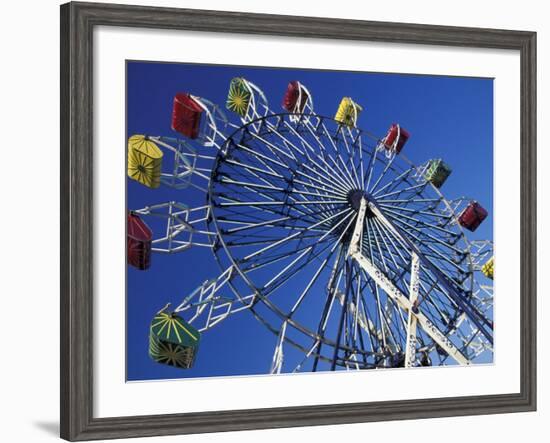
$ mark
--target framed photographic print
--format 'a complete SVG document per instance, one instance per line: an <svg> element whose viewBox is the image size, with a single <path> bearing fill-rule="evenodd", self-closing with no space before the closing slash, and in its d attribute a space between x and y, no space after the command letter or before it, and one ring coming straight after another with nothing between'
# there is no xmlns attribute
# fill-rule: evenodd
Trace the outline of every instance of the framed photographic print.
<svg viewBox="0 0 550 443"><path fill-rule="evenodd" d="M61 436L69 441L527 411L536 408L536 246L535 33L527 32L69 2L61 7L61 356Z"/></svg>

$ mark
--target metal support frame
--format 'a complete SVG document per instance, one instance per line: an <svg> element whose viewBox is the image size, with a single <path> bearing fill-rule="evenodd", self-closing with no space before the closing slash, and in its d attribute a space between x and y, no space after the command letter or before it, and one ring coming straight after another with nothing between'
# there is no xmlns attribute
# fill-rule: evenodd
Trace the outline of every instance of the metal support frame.
<svg viewBox="0 0 550 443"><path fill-rule="evenodd" d="M444 333L424 315L420 309L413 305L413 302L400 291L383 272L378 269L367 257L362 254L360 246L360 240L362 236L367 207L369 206L365 197L362 197L352 238L349 249L349 254L371 277L386 293L390 297L397 302L398 305L410 315L414 315L418 323L429 336L450 356L461 365L469 365L470 362Z"/></svg>
<svg viewBox="0 0 550 443"><path fill-rule="evenodd" d="M423 265L431 271L435 276L440 284L445 288L449 295L477 326L480 331L491 344L493 343L492 328L492 323L483 316L467 302L466 297L458 291L454 284L452 284L430 260L426 258L424 254L419 249L409 238L402 234L400 228L392 224L383 214L375 202L369 200L368 206L385 225L391 230L395 232L420 259Z"/></svg>
<svg viewBox="0 0 550 443"><path fill-rule="evenodd" d="M186 205L182 203L172 201L153 205L131 211L137 214L159 219L164 219L166 222L166 227L162 236L153 238L151 252L164 253L176 253L181 252L193 246L205 247L212 248L210 238L216 234L209 231L200 226L208 217L210 208L206 206L195 208L190 208ZM152 230L155 233L159 230Z"/></svg>
<svg viewBox="0 0 550 443"><path fill-rule="evenodd" d="M232 314L248 309L254 305L257 297L256 292L245 296L230 297L222 296L219 293L233 278L236 274L235 267L231 265L217 277L206 281L198 287L175 308L174 312L187 312L189 317L187 321L193 324L201 332L209 329L228 317Z"/></svg>

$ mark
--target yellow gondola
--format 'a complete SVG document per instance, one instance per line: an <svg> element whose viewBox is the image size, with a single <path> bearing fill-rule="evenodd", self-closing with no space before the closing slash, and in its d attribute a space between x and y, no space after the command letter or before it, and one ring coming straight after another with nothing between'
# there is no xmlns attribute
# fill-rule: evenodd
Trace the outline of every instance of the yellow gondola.
<svg viewBox="0 0 550 443"><path fill-rule="evenodd" d="M494 257L491 257L482 267L481 269L483 274L488 278L492 280L494 277Z"/></svg>
<svg viewBox="0 0 550 443"><path fill-rule="evenodd" d="M129 177L150 188L158 188L160 185L161 171L163 153L159 147L153 142L143 135L132 135L128 141L128 157L127 172Z"/></svg>
<svg viewBox="0 0 550 443"><path fill-rule="evenodd" d="M334 119L343 125L351 127L355 127L357 123L358 116L363 109L360 105L356 103L349 97L344 97L341 101L335 116Z"/></svg>

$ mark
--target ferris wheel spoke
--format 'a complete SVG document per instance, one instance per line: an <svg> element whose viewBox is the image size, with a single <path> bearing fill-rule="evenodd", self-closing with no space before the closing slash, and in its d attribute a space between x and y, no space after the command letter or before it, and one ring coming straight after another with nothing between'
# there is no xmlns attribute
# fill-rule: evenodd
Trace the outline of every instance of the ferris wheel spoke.
<svg viewBox="0 0 550 443"><path fill-rule="evenodd" d="M284 192L285 190L284 188L274 187L276 186L255 183L251 183L243 182L224 177L223 176L220 180L221 183L233 185L241 186L245 187L250 190L257 189L264 189L269 191Z"/></svg>
<svg viewBox="0 0 550 443"><path fill-rule="evenodd" d="M282 217L265 221L255 223L243 222L237 222L246 225L235 228L225 230L225 234L229 234L230 235L234 233L266 226L271 228L277 226L284 227L284 222L292 218L288 216L284 216L286 217ZM235 220L231 222L236 223Z"/></svg>
<svg viewBox="0 0 550 443"><path fill-rule="evenodd" d="M286 193L286 189L280 188L276 188L264 185L260 185L252 183L242 182L229 179L221 179L221 183L233 186L240 186L249 191L261 189L261 191L256 192L270 200L274 201L276 197L282 193ZM334 199L342 199L344 198L340 195L328 194L323 194L318 191L316 192L310 192L294 189L292 194L302 197L299 199L289 196L290 201L291 199L298 207L303 202L308 202L307 197L315 197L325 199L320 201L333 205ZM315 212L307 206L303 211L299 211L304 215L311 214ZM341 203L341 200L337 203Z"/></svg>
<svg viewBox="0 0 550 443"><path fill-rule="evenodd" d="M345 273L345 289L343 302L337 329L336 344L334 347L333 358L330 366L330 370L334 371L336 367L336 363L338 356L345 318L346 312L345 308L347 304L350 292L350 287L352 283L351 273L349 271L349 262L346 260L344 267Z"/></svg>
<svg viewBox="0 0 550 443"><path fill-rule="evenodd" d="M342 136L342 140L345 146L348 153L348 162L344 162L345 168L349 171L348 165L351 169L352 178L355 182L357 189L361 189L362 182L357 173L358 168L355 162L355 157L357 152L357 148L355 142L351 139L348 144L346 133L352 138L349 128L346 128L341 132Z"/></svg>
<svg viewBox="0 0 550 443"><path fill-rule="evenodd" d="M340 158L340 162L345 168L346 172L342 171L339 164L335 161L332 155L329 155L323 145L323 147L320 154L317 154L317 158L321 160L329 169L333 170L333 168L326 162L327 156L342 175L344 184L349 190L355 187L359 187L359 180L357 177L357 182L353 184L353 179L347 167L345 162ZM339 151L337 146L334 142L333 138L329 136L335 155L339 158ZM322 146L319 137L310 129L316 141ZM328 134L326 127L323 126L326 134ZM352 154L348 149L348 153ZM308 157L310 160L311 158L309 155Z"/></svg>
<svg viewBox="0 0 550 443"><path fill-rule="evenodd" d="M355 153L350 159L350 164L352 168L353 176L354 180L357 185L357 189L362 189L363 187L363 183L362 179L363 175L357 172L357 171L361 169L359 165L362 165L362 161L363 160L359 159L359 164L355 164Z"/></svg>
<svg viewBox="0 0 550 443"><path fill-rule="evenodd" d="M323 122L324 118L320 117L317 125L314 125L307 123L300 126L308 131L304 131L304 134L308 134L317 142L317 146L321 152L328 150L322 140L323 135L327 136L333 147L335 146L333 142L328 133L323 134L321 131L323 128Z"/></svg>
<svg viewBox="0 0 550 443"><path fill-rule="evenodd" d="M316 157L322 164L318 163L314 157L307 155L307 162L303 163L302 166L315 175L325 181L328 179L334 184L332 185L339 187L344 192L353 187L353 183L348 180L348 176L340 169L338 164L334 160L332 156L328 156L324 151L323 155L317 154ZM332 166L325 160L327 156L338 170L339 171L334 170ZM339 180L338 183L331 179L336 176ZM318 168L321 172L318 171L314 168ZM314 166L311 166L307 163L310 163ZM335 155L338 155L337 151Z"/></svg>
<svg viewBox="0 0 550 443"><path fill-rule="evenodd" d="M306 198L311 197L315 197L327 199L329 201L336 199L340 200L345 198L346 197L341 194L322 194L319 192L311 192L300 190L299 190L295 188L292 192L293 195L298 195L305 201L307 201ZM298 204L301 200L295 199L295 200Z"/></svg>
<svg viewBox="0 0 550 443"><path fill-rule="evenodd" d="M380 243L379 238L377 234L377 229L375 225L370 222L370 220L366 219L366 223L371 230L374 241L378 254L379 257L381 261L382 267L386 273L389 273L389 269L386 263L386 262Z"/></svg>
<svg viewBox="0 0 550 443"><path fill-rule="evenodd" d="M420 208L411 208L403 206L389 205L385 204L384 200L378 200L381 207L388 207L400 212L411 213L414 215L418 215L430 217L430 221L433 218L437 220L441 223L442 220L446 221L440 226L444 226L453 219L453 215L448 215L441 212L436 212L424 210Z"/></svg>
<svg viewBox="0 0 550 443"><path fill-rule="evenodd" d="M300 168L296 169L295 174L296 174L291 180L292 183L305 183L296 177L297 174L311 181L309 183L305 182L310 186L315 186L314 183L328 189L336 194L347 195L348 189L343 181L338 181L334 174L330 173L321 167L319 171L309 165L304 164ZM307 172L303 170L307 170Z"/></svg>
<svg viewBox="0 0 550 443"><path fill-rule="evenodd" d="M236 143L235 145L238 149L247 153L256 158L264 161L266 163L261 163L267 166L267 163L270 163L279 167L284 170L288 167L285 163L275 159L274 158L261 153L257 150L252 149L245 145L241 143Z"/></svg>
<svg viewBox="0 0 550 443"><path fill-rule="evenodd" d="M353 156L353 150L354 146L353 137L348 126L341 126L339 133L342 137L342 140L345 146L347 153L351 156ZM350 139L350 142L348 143L347 135Z"/></svg>
<svg viewBox="0 0 550 443"><path fill-rule="evenodd" d="M388 160L383 169L374 183L367 191L372 195L373 195L377 187L381 182L390 170L394 170L392 165L395 159L394 155L390 160ZM397 181L402 179L409 171L406 171L394 178L393 181ZM377 156L379 154L375 152L373 155Z"/></svg>
<svg viewBox="0 0 550 443"><path fill-rule="evenodd" d="M321 184L325 186L331 187L333 190L343 194L347 194L347 192L351 189L348 183L341 179L340 175L338 173L331 169L330 170L321 168L321 172L316 170L306 163L296 170L296 174L307 177L309 179ZM307 169L308 173L304 172L303 169Z"/></svg>
<svg viewBox="0 0 550 443"><path fill-rule="evenodd" d="M294 185L301 185L307 189L313 189L326 192L331 192L341 197L346 195L347 193L343 190L333 186L332 185L310 176L306 174L301 171L296 171L296 174L306 177L310 182L302 180L295 177L291 180Z"/></svg>
<svg viewBox="0 0 550 443"><path fill-rule="evenodd" d="M224 207L224 214L235 215L241 217L241 220L236 220L235 218L227 219L222 215L221 216L220 222L225 223L238 223L242 224L251 223L263 222L267 220L266 217L271 214L279 216L288 217L294 224L285 225L284 229L293 229L300 226L295 224L295 223L299 222L303 224L308 223L313 223L319 221L319 216L328 214L324 207L310 213L305 213L298 211L300 215L295 215L278 211L271 207L263 207L261 208L253 207L248 211L243 211L239 205L238 211L234 208ZM242 220L243 217L249 219L248 221ZM315 230L322 230L321 227Z"/></svg>
<svg viewBox="0 0 550 443"><path fill-rule="evenodd" d="M444 233L448 235L452 238L461 236L455 232L437 225L418 219L408 216L406 216L394 210L391 205L380 204L380 206L388 216L392 218L392 220L402 222L401 218L409 219L430 229L436 230Z"/></svg>
<svg viewBox="0 0 550 443"><path fill-rule="evenodd" d="M315 137L313 132L309 125L301 125L303 124L293 125L284 120L284 126L295 136L296 136L304 148L304 154L305 156L309 155L305 152L309 151L309 153L316 153L315 148L304 138L305 132L303 136L299 130L300 127L305 126L313 137L315 141L318 141L318 146L323 148L318 137Z"/></svg>
<svg viewBox="0 0 550 443"><path fill-rule="evenodd" d="M252 176L266 184L279 185L286 182L286 178L284 170L271 167L259 157L249 155L245 153L236 151L234 154L220 165L215 168L215 175L219 170L223 170L228 175L239 177L246 179Z"/></svg>
<svg viewBox="0 0 550 443"><path fill-rule="evenodd" d="M343 172L335 159L330 155L324 153L324 155L317 155L317 159L321 162L317 163L314 159L301 165L302 167L315 174L322 179L331 181L335 187L336 185L345 192L353 188L354 184L347 175ZM329 159L332 165L326 160ZM313 166L309 165L310 161ZM315 168L319 169L318 172Z"/></svg>
<svg viewBox="0 0 550 443"><path fill-rule="evenodd" d="M317 336L322 338L314 343L316 355L313 362L312 371L315 372L318 366L320 354L324 341L323 339L336 297L336 287L343 271L343 264L345 260L345 255L346 253L340 244L338 247L338 253L329 280L327 288L327 295L321 316L317 328Z"/></svg>
<svg viewBox="0 0 550 443"><path fill-rule="evenodd" d="M335 141L337 145L343 145L347 154L351 156L351 152L347 143L342 143L345 137L345 125L339 125L336 131L334 132L332 137ZM341 148L336 151L341 151Z"/></svg>
<svg viewBox="0 0 550 443"><path fill-rule="evenodd" d="M373 353L379 353L385 346L383 341L384 339L381 328L380 317L374 316L370 313L369 304L375 304L375 296L373 291L370 286L370 282L367 276L360 269L359 275L365 275L362 279L362 285L360 288L360 294L359 298L361 302L360 313L359 319L361 319L361 329L365 331L368 335L369 341ZM369 294L372 298L372 301L366 299Z"/></svg>
<svg viewBox="0 0 550 443"><path fill-rule="evenodd" d="M312 254L312 251L321 244L327 241L331 238L329 236L332 231L336 230L339 226L341 224L351 216L351 214L347 214L349 215L344 218L336 225L329 231L325 234L315 243L307 248L293 261L282 270L274 277L270 281L264 285L264 289L267 289L275 281L286 273L288 273L289 269L303 256L307 253ZM310 259L299 268L301 270L314 259L316 259L331 246L329 253L331 256L338 245L340 239L338 239L332 244L330 244L323 248L319 253L315 255L311 255ZM294 275L287 274L286 278L280 282L281 284L285 282ZM349 221L348 228L351 224L352 220ZM276 288L271 288L270 290L271 292ZM344 236L345 230L341 235Z"/></svg>
<svg viewBox="0 0 550 443"><path fill-rule="evenodd" d="M314 215L318 213L312 207L299 204L305 199L298 200L285 191L283 192L276 192L273 194L267 191L263 190L261 191L252 192L251 194L260 195L271 201L276 201L277 198L282 198L284 195L283 205L291 210L296 212L302 216L306 217ZM332 204L334 199L335 198L327 198L327 200L314 202L321 205L321 203ZM322 198L325 196L317 196ZM334 197L337 198L343 198L341 197ZM243 188L247 190L247 187ZM288 210L287 213L291 213ZM308 205L310 203L305 203ZM292 203L288 202L291 201Z"/></svg>
<svg viewBox="0 0 550 443"><path fill-rule="evenodd" d="M335 143L335 137L331 131L329 131L324 121L323 119L320 123L319 127L319 131L324 131L319 134L323 134L330 143L332 147L335 152L338 151L338 147ZM338 125L339 128L342 125Z"/></svg>
<svg viewBox="0 0 550 443"><path fill-rule="evenodd" d="M293 316L298 309L302 304L307 295L321 274L327 267L328 263L333 256L335 250L339 243L335 243L328 255L321 263L304 289L291 309L289 315L289 317Z"/></svg>
<svg viewBox="0 0 550 443"><path fill-rule="evenodd" d="M280 156L286 157L287 161L289 160L296 161L298 160L296 156L293 151L289 149L287 153L278 146L262 137L258 134L254 133L250 133L251 136L258 141L262 142L263 146L267 148L282 161L284 161ZM287 140L277 132L279 131L272 130L271 133L276 135L284 140ZM300 152L295 146L291 146L297 150L303 155L303 152Z"/></svg>
<svg viewBox="0 0 550 443"><path fill-rule="evenodd" d="M430 296L423 296L421 305L423 313L434 323L439 326L443 325L445 328L448 324L448 321L445 320L445 315L433 300Z"/></svg>
<svg viewBox="0 0 550 443"><path fill-rule="evenodd" d="M316 247L318 247L324 243L329 242L329 238L324 239L324 240L317 242L313 245L309 244L309 243L304 246L297 247L296 249L291 252L287 251L265 255L261 261L258 259L244 264L242 268L244 272L252 272L260 270L268 266L273 265L281 261L288 260L291 253L296 254L300 254L300 258L309 253ZM271 282L265 283L264 287L271 285ZM285 272L279 272L281 275Z"/></svg>
<svg viewBox="0 0 550 443"><path fill-rule="evenodd" d="M289 180L294 187L297 184L318 190L321 189L334 194L346 197L348 190L342 183L331 177L328 172L318 171L305 163L302 166L295 171L295 175ZM299 180L298 175L304 178ZM304 171L305 168L307 172ZM307 179L308 181L303 181Z"/></svg>
<svg viewBox="0 0 550 443"><path fill-rule="evenodd" d="M382 306L380 294L378 285L373 281L368 273L364 273L365 280L369 288L375 299L376 313L376 320L375 325L380 334L381 338L381 343L382 349L387 349L388 345L387 338L387 329L384 323L384 317L382 313Z"/></svg>
<svg viewBox="0 0 550 443"><path fill-rule="evenodd" d="M303 233L301 231L296 233L282 239L243 258L247 260L270 249L292 240L297 239L295 238ZM316 224L310 226L303 231L311 230L311 229L321 225L337 217L345 214L350 212L350 209L347 208L335 214L325 218L319 222L315 223Z"/></svg>
<svg viewBox="0 0 550 443"><path fill-rule="evenodd" d="M373 173L376 167L377 163L376 161L378 156L378 152L375 148L368 153L369 157L369 161L363 176L364 188L362 188L366 190L370 190L370 185L373 175Z"/></svg>
<svg viewBox="0 0 550 443"><path fill-rule="evenodd" d="M417 194L426 188L426 183L419 184L417 185L413 185L403 189L393 190L384 194L379 194L385 189L381 188L372 195L379 201L383 201L386 198L390 196L401 195L401 194L414 191L416 195Z"/></svg>
<svg viewBox="0 0 550 443"><path fill-rule="evenodd" d="M407 263L407 260L403 254L403 253L407 253L410 257L410 252L406 246L402 241L402 239L397 236L391 231L382 223L376 219L374 219L374 223L377 227L379 229L384 233L384 237L391 243L392 249L387 251L391 253L392 250L397 254L403 263ZM396 244L397 242L400 246L400 247ZM391 256L394 256L393 252ZM399 269L399 267L396 268Z"/></svg>
<svg viewBox="0 0 550 443"><path fill-rule="evenodd" d="M243 206L250 206L254 207L263 206L284 206L289 204L282 201L255 201L257 202L249 201L243 201L235 199L231 199L231 202L221 203L220 202L220 206L224 207ZM312 205L324 204L333 203L347 203L347 201L340 199L341 200L319 201L304 201L297 203L290 204L291 206Z"/></svg>
<svg viewBox="0 0 550 443"><path fill-rule="evenodd" d="M319 154L317 154L317 158L324 164L327 169L323 171L328 174L330 170L340 181L346 189L352 189L356 186L353 182L353 180L349 171L345 172L341 169L339 162L334 158L336 156L344 166L345 164L341 158L336 145L332 142L335 147L335 151L333 153L329 154L325 151ZM314 164L322 170L324 169L317 163ZM333 165L331 166L327 161L327 157Z"/></svg>
<svg viewBox="0 0 550 443"><path fill-rule="evenodd" d="M443 248L441 249L447 253L451 251L460 256L464 259L466 255L464 251L449 243L441 239L430 233L429 229L422 229L409 223L405 221L389 215L389 218L394 220L405 226L409 229L418 233L418 235L413 236L419 241L423 241L427 244L434 243ZM426 223L417 219L416 220L417 224L420 224L426 227ZM430 228L432 226L427 226Z"/></svg>
<svg viewBox="0 0 550 443"><path fill-rule="evenodd" d="M462 257L461 261L457 263L449 258L449 251L440 251L431 246L426 241L422 242L424 251L424 255L444 261L453 267L458 271L462 271L460 264L465 258L462 251L459 251ZM431 239L434 239L434 237L403 222L404 221L393 220L395 221L408 227L408 228L421 233L420 237L414 237L415 241L422 240L422 236L425 236ZM437 265L430 260L434 266L438 266ZM433 253L426 252L426 249ZM447 246L449 245L445 243L441 243ZM440 243L436 238L435 240Z"/></svg>
<svg viewBox="0 0 550 443"><path fill-rule="evenodd" d="M374 228L378 233L383 242L385 254L387 255L392 262L394 266L394 270L400 269L400 265L397 262L395 255L390 246L388 242L392 239L387 238L387 234L383 232L378 221L374 220L372 224ZM400 257L404 263L404 258ZM392 244L393 248L396 247Z"/></svg>
<svg viewBox="0 0 550 443"><path fill-rule="evenodd" d="M382 192L390 193L397 189L399 185L406 184L410 189L416 185L409 181L409 176L414 173L415 169L412 166L404 170L387 182L387 183L377 190L376 189L381 182L387 171L385 170L371 190L371 194L378 199L380 198L379 194ZM393 170L394 172L398 172L396 167L394 166L392 162L388 164L389 168ZM409 193L414 191L411 190L407 190L407 188L402 188L404 189L400 189L401 193ZM426 183L421 184L421 189L424 189L426 187ZM413 193L419 194L422 192L417 190Z"/></svg>
<svg viewBox="0 0 550 443"><path fill-rule="evenodd" d="M355 272L355 289L352 295L352 300L349 307L350 309L350 313L353 319L352 324L353 337L354 343L355 348L357 340L359 340L362 348L364 348L364 344L362 340L361 333L359 326L359 312L360 312L358 308L359 304L359 297L361 286L361 276L360 272Z"/></svg>
<svg viewBox="0 0 550 443"><path fill-rule="evenodd" d="M346 163L342 157L339 151L337 151L334 156L328 156L329 160L333 163L335 168L337 168L341 175L348 183L352 189L359 189L360 187L359 182L354 180L353 176L348 167Z"/></svg>
<svg viewBox="0 0 550 443"><path fill-rule="evenodd" d="M226 155L226 158L233 161L229 162L223 161L220 166L229 166L233 172L240 175L250 174L255 168L257 173L262 173L262 171L268 171L262 175L265 179L276 180L284 180L285 176L285 172L289 167L280 162L271 163L271 157L263 155L257 150L252 150L247 147L233 143L234 148L231 153ZM243 165L241 170L239 164Z"/></svg>
<svg viewBox="0 0 550 443"><path fill-rule="evenodd" d="M382 248L373 249L376 243L375 234L376 236L375 229L378 229L378 224L375 219L374 222L370 221L365 225L365 231L367 231L368 239L368 249L367 254L373 263L382 263L383 265L388 261L395 260L395 257L391 250L382 252ZM397 275L399 269L403 269L405 273L409 262L403 257L400 250L396 249L399 255L402 260L402 264L397 267L390 270L390 267L386 265L385 269L389 275Z"/></svg>
<svg viewBox="0 0 550 443"><path fill-rule="evenodd" d="M396 340L392 327L392 322L385 308L386 304L382 300L381 290L379 286L371 277L368 273L364 273L371 291L375 295L377 308L378 322L382 336L382 342L384 350L390 349L392 344L396 351L400 348L399 340Z"/></svg>
<svg viewBox="0 0 550 443"><path fill-rule="evenodd" d="M397 203L402 204L423 203L437 203L441 202L441 198L420 198L416 199L391 199L383 200L384 203L389 204L387 203L392 203L396 204Z"/></svg>
<svg viewBox="0 0 550 443"><path fill-rule="evenodd" d="M403 240L392 231L387 228L384 224L376 220L377 226L378 226L387 233L387 237L393 245L394 240L398 242L401 246L403 250L408 251L410 256L410 252L407 244L403 242ZM403 256L401 254L399 249L394 246L394 249L398 252L404 262L407 262ZM439 266L434 263L431 264L436 267ZM426 254L424 255L428 255L430 254ZM443 272L441 269L439 270Z"/></svg>
<svg viewBox="0 0 550 443"><path fill-rule="evenodd" d="M299 148L296 143L292 143L290 139L281 134L278 130L274 129L273 128L272 133L278 137L283 144L295 151L301 156L310 159L309 154L310 152L314 152L314 150L311 146L292 126L287 123L289 122L284 122L286 129L296 136L303 145L304 149Z"/></svg>
<svg viewBox="0 0 550 443"><path fill-rule="evenodd" d="M253 171L260 174L264 176L270 177L272 179L281 180L282 182L286 178L281 174L277 173L276 171L272 170L265 169L258 166L251 165L240 160L236 160L231 158L226 158L225 163L234 167L233 170L237 171L242 168L247 171Z"/></svg>
<svg viewBox="0 0 550 443"><path fill-rule="evenodd" d="M448 298L445 292L440 286L438 281L427 272L421 272L419 276L419 284L421 291L420 298L428 303L433 305L438 311L441 316L442 314L438 305L438 304L442 305L444 309L451 311L458 311L459 307L451 298ZM420 271L424 271L422 267Z"/></svg>
<svg viewBox="0 0 550 443"><path fill-rule="evenodd" d="M364 154L363 149L362 143L362 139L359 134L358 134L355 141L354 140L354 145L359 153L359 169L358 173L361 178L360 180L361 184L361 189L366 189L365 182L365 168L363 154Z"/></svg>
<svg viewBox="0 0 550 443"><path fill-rule="evenodd" d="M374 295L370 288L370 283L368 278L361 269L358 273L359 276L363 275L362 281L362 285L360 288L360 294L359 298L361 303L360 313L362 313L359 318L363 318L362 325L362 329L367 332L372 351L375 352L379 352L384 347L382 334L380 328L376 326L376 320L370 312L369 303L366 298L369 294L374 299Z"/></svg>
<svg viewBox="0 0 550 443"><path fill-rule="evenodd" d="M227 245L233 247L246 247L262 245L268 245L272 243L278 237L270 236L264 236L253 234L246 235L242 234L244 235L232 236L234 237L226 242ZM309 235L304 235L298 238L299 241L316 240L319 236L316 234L311 234Z"/></svg>

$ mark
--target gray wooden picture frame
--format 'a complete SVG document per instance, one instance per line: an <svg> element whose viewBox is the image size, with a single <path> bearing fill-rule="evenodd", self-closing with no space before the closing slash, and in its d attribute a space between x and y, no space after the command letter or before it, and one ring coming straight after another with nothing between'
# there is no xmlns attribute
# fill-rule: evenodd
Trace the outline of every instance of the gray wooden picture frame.
<svg viewBox="0 0 550 443"><path fill-rule="evenodd" d="M85 3L69 3L61 6L61 197L61 437L70 441L304 426L529 411L536 410L536 33L531 32L303 17ZM462 397L310 406L127 417L97 418L93 416L93 231L94 218L92 165L93 161L93 29L99 25L112 26L222 32L283 36L456 46L461 47L509 49L519 51L521 60L521 268L521 313L521 393Z"/></svg>

